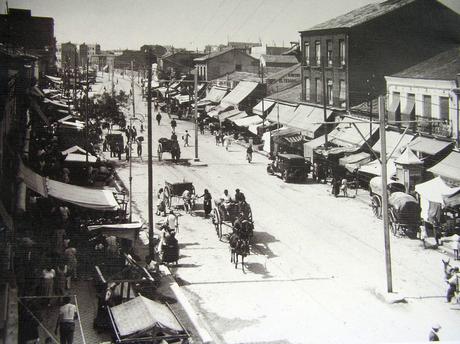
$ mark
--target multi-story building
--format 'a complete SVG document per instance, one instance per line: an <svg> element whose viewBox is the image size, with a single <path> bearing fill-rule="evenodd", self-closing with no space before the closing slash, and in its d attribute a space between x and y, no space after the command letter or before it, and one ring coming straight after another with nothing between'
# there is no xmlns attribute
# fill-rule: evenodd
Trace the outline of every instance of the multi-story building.
<svg viewBox="0 0 460 344"><path fill-rule="evenodd" d="M174 75L178 76L182 74L189 74L194 67L194 61L195 59L203 56L205 54L192 51L184 51L186 50L178 51L174 50L167 53L163 55L157 59L158 63L158 67L164 74L169 76Z"/></svg>
<svg viewBox="0 0 460 344"><path fill-rule="evenodd" d="M459 136L458 110L459 95L456 91L460 86L459 82L460 64L460 46L458 46L393 75L385 77L387 85L389 121L404 121L395 125L404 127L409 126L412 130L420 133L458 140Z"/></svg>
<svg viewBox="0 0 460 344"><path fill-rule="evenodd" d="M95 54L90 57L90 65L98 71L112 72L114 70L115 56L113 53L109 52L102 52L99 54Z"/></svg>
<svg viewBox="0 0 460 344"><path fill-rule="evenodd" d="M391 75L427 59L460 43L460 16L436 0L390 0L381 3L370 4L320 24L301 32L302 68L302 99L307 102L322 104L324 99L328 106L335 108L348 108L362 103L377 95L385 93L385 75Z"/></svg>
<svg viewBox="0 0 460 344"><path fill-rule="evenodd" d="M263 46L262 45L261 43L247 42L228 42L227 45L228 48L232 48L240 50L246 52L247 54L251 54L252 50L253 49L251 48Z"/></svg>
<svg viewBox="0 0 460 344"><path fill-rule="evenodd" d="M79 66L78 65L78 58L77 45L69 41L69 42L65 43L61 43L61 68L65 68L66 66L71 68L75 65Z"/></svg>
<svg viewBox="0 0 460 344"><path fill-rule="evenodd" d="M0 42L9 48L18 49L22 49L24 53L30 54L38 57L38 61L40 73L54 73L56 68L56 59L55 55L56 51L56 41L54 35L54 19L47 17L33 17L30 10L9 8L7 14L0 14Z"/></svg>
<svg viewBox="0 0 460 344"><path fill-rule="evenodd" d="M194 59L195 65L197 69L199 78L204 81L213 80L235 71L239 71L253 73L258 73L259 67L259 60L238 49L230 48L225 50L213 53Z"/></svg>
<svg viewBox="0 0 460 344"><path fill-rule="evenodd" d="M90 61L91 56L96 54L100 54L101 50L99 44L88 44L84 43L79 45L79 62L80 66L86 66L87 62Z"/></svg>
<svg viewBox="0 0 460 344"><path fill-rule="evenodd" d="M274 73L281 70L298 64L298 61L296 57L292 55L271 55L263 54L260 58L260 65L264 72L269 73Z"/></svg>

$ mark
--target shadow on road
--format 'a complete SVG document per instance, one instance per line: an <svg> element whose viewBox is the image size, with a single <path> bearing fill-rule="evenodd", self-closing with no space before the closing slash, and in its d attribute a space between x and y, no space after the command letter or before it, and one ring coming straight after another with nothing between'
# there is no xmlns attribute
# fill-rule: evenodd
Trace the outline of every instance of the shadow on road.
<svg viewBox="0 0 460 344"><path fill-rule="evenodd" d="M257 254L263 255L267 257L268 258L273 258L278 257L271 250L268 245L270 243L279 242L279 240L277 239L272 235L266 232L259 232L255 231L254 234L253 244L251 246L253 251Z"/></svg>

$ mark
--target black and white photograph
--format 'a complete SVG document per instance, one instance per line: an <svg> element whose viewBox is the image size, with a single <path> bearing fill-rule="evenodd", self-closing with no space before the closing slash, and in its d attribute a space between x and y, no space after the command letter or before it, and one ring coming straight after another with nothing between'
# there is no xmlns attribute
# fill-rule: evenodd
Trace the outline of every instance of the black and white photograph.
<svg viewBox="0 0 460 344"><path fill-rule="evenodd" d="M460 0L0 0L0 344L277 344L460 343Z"/></svg>

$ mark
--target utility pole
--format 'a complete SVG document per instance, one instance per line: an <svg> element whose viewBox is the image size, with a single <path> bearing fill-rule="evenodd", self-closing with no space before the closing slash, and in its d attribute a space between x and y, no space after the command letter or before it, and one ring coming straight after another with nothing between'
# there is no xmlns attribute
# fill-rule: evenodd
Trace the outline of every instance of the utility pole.
<svg viewBox="0 0 460 344"><path fill-rule="evenodd" d="M325 55L321 57L322 77L322 82L323 102L323 118L324 122L327 122L327 116L326 99L327 101L326 92L326 86L325 67ZM325 131L325 145L327 148L328 141L327 128Z"/></svg>
<svg viewBox="0 0 460 344"><path fill-rule="evenodd" d="M154 244L153 240L154 238L153 227L154 223L153 214L153 176L152 153L152 114L151 93L152 71L152 54L150 46L148 49L147 68L148 66L148 81L147 100L148 122L147 121L148 131L148 218L149 228L148 232L149 236L149 253L151 257L154 257Z"/></svg>
<svg viewBox="0 0 460 344"><path fill-rule="evenodd" d="M194 103L195 109L194 107L195 123L195 156L194 161L199 161L198 152L198 118L197 103L198 79L198 75L197 71L195 71L194 76Z"/></svg>
<svg viewBox="0 0 460 344"><path fill-rule="evenodd" d="M77 84L77 55L75 52L74 59L74 79L73 100L74 106L76 109L76 96Z"/></svg>
<svg viewBox="0 0 460 344"><path fill-rule="evenodd" d="M132 99L133 113L133 117L136 117L135 112L135 104L134 83L134 76L133 65L133 61L131 61L131 66L132 82Z"/></svg>
<svg viewBox="0 0 460 344"><path fill-rule="evenodd" d="M129 147L129 222L132 222L132 137L130 134ZM133 113L132 117L135 117L135 110L134 89L134 84L133 65L133 61L131 61L131 65L132 91L132 99ZM132 128L132 119L130 119L130 128Z"/></svg>
<svg viewBox="0 0 460 344"><path fill-rule="evenodd" d="M380 96L378 100L379 112L379 117L381 149L381 168L382 190L382 214L384 229L385 257L386 266L387 284L387 290L389 293L393 292L392 283L391 255L390 246L390 239L388 222L388 203L387 180L387 167L386 144L385 119L385 108L384 97Z"/></svg>
<svg viewBox="0 0 460 344"><path fill-rule="evenodd" d="M89 65L87 60L86 67L86 75L85 102L85 115L86 143L86 150L85 148L86 154L86 168L88 172L89 166L89 159L88 155L89 141L89 130L88 126L89 122L89 93L89 82L88 73Z"/></svg>
<svg viewBox="0 0 460 344"><path fill-rule="evenodd" d="M264 124L265 124L264 107L264 97L262 97L262 120L263 118L262 127L262 136L265 131ZM264 71L263 64L261 66L261 79L262 87L264 82L263 78L264 76Z"/></svg>

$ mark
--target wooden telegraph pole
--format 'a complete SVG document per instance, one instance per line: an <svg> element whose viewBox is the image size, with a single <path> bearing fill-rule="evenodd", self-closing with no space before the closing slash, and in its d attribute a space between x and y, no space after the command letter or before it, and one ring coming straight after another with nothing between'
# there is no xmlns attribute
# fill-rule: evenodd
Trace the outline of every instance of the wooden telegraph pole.
<svg viewBox="0 0 460 344"><path fill-rule="evenodd" d="M391 256L390 245L389 225L388 220L388 203L387 180L387 167L386 144L385 121L385 108L384 97L380 96L378 100L379 112L379 117L381 149L381 168L382 190L382 214L384 229L385 258L386 265L387 285L387 290L389 293L393 292L392 281Z"/></svg>
<svg viewBox="0 0 460 344"><path fill-rule="evenodd" d="M199 161L198 152L198 112L197 107L198 87L198 74L196 70L195 69L194 78L194 103L195 129L195 156L194 161Z"/></svg>
<svg viewBox="0 0 460 344"><path fill-rule="evenodd" d="M149 253L152 258L154 255L154 246L153 237L154 239L153 228L154 223L153 214L153 176L152 153L152 114L151 93L152 71L152 54L150 46L148 49L147 67L148 69L148 80L147 101L148 123L147 121L148 147L148 218L149 228L148 232L149 238Z"/></svg>

